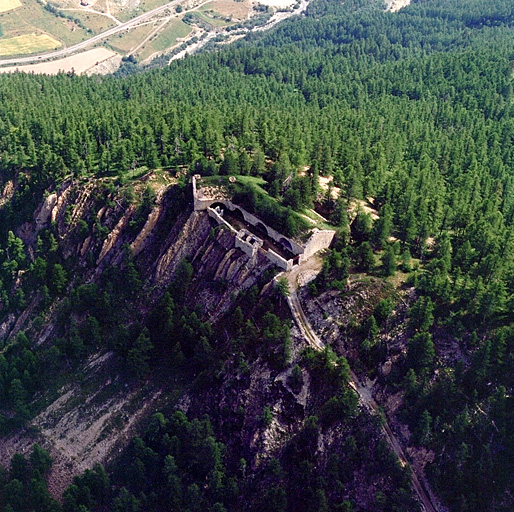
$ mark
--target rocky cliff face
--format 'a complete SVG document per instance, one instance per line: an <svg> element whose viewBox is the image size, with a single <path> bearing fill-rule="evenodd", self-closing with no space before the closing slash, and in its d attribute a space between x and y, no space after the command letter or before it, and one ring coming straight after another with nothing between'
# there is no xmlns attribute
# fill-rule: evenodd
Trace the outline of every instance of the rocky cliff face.
<svg viewBox="0 0 514 512"><path fill-rule="evenodd" d="M16 452L26 453L35 441L47 449L54 460L49 485L57 498L76 475L98 462L108 465L115 461L131 438L140 432L146 418L156 411L180 409L192 418L209 414L217 436L226 446L225 462L241 474L241 508L260 509L263 487L289 496L290 506L326 500L343 504L348 498L365 510L374 507L376 489L390 490L391 496L407 482L399 469L391 479L394 462L381 442L373 418L357 408L357 400L329 352L316 355L306 352L307 344L291 320L286 300L272 286L277 269L261 254L253 261L235 245L234 234L213 223L206 212L193 212L188 187L171 180L165 173L154 173L123 186L107 179L86 182L68 181L44 197L30 220L16 229L31 264L14 279L12 294L34 280L38 255L48 255L47 268L61 267L67 279L48 293L43 286L27 288L25 304L4 317L0 332L8 346L25 343L42 361L40 385L31 398L22 428L12 429L0 439L0 460L8 461ZM312 300L307 309L320 331L332 330L335 345L342 325L330 311L331 305ZM12 416L19 411L11 403L2 413ZM167 295L175 289L175 305ZM340 482L320 485L327 478ZM160 326L171 320L174 328ZM153 358L151 371L145 366ZM46 274L54 279L55 269ZM151 353L147 342L155 343Z"/></svg>
<svg viewBox="0 0 514 512"><path fill-rule="evenodd" d="M60 314L63 304L78 287L101 282L103 275L115 266L124 272L129 259L137 269L142 283L141 294L125 307L131 310L134 322L144 323L147 314L169 286L181 261L187 258L193 265L192 287L186 301L189 307L203 311L203 318L214 322L226 313L237 294L243 293L260 280L271 264L264 257L253 266L246 255L234 246L234 236L226 230L214 228L206 212L192 212L187 190L174 183L163 183L153 174L127 187L116 186L109 180L90 181L86 184L70 181L46 196L34 213L33 221L22 224L15 233L23 240L28 254L33 258L41 237L51 233L58 247L59 260L66 270L69 278L66 290L47 307L42 307L43 297L37 291L30 296L24 309L6 317L0 328L5 341L12 343L19 332L26 331L34 346L48 347L68 329L70 322L81 322L85 319L73 311L64 326ZM105 462L123 446L140 420L160 406L161 389L150 380L143 385L123 382L119 375L123 370L113 351L100 350L93 353L76 371L80 377L74 382L64 381L62 386L49 392L41 390L34 408L38 412L22 432L9 435L0 442L0 460L9 460L14 453L27 451L32 443L38 442L48 449L55 461L51 479L52 489L57 496L71 480L72 476L98 462Z"/></svg>

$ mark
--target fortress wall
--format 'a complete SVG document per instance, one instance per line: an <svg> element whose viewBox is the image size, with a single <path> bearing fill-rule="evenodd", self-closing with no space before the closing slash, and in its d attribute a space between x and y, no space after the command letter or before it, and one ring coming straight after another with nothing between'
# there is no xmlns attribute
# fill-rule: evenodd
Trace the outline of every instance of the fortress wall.
<svg viewBox="0 0 514 512"><path fill-rule="evenodd" d="M237 236L235 240L235 247L240 249L241 250L248 256L251 258L254 258L257 251L257 247L252 244L249 243Z"/></svg>
<svg viewBox="0 0 514 512"><path fill-rule="evenodd" d="M232 211L238 208L243 214L245 221L254 226L261 224L265 226L267 230L268 234L274 241L279 242L283 239L287 240L291 244L292 252L295 254L302 254L304 250L302 246L297 243L293 240L285 236L272 228L256 217L239 206L233 205L230 201L227 207Z"/></svg>
<svg viewBox="0 0 514 512"><path fill-rule="evenodd" d="M329 247L335 235L335 231L331 230L319 230L314 232L310 238L305 246L304 252L300 258L300 262L305 261L318 251L325 249Z"/></svg>
<svg viewBox="0 0 514 512"><path fill-rule="evenodd" d="M221 215L219 215L217 211L209 207L207 207L207 211L208 215L216 221L219 225L223 225L227 227L230 231L237 235L238 231L231 226Z"/></svg>
<svg viewBox="0 0 514 512"><path fill-rule="evenodd" d="M231 225L215 210L210 207L215 203L221 203L228 209L233 212L237 209L241 212L246 222L252 226L256 226L260 225L265 227L269 237L279 243L286 241L289 243L291 252L297 256L299 255L299 263L304 262L317 252L329 247L335 235L335 231L331 230L315 230L307 242L304 246L285 236L264 223L254 215L227 199L204 197L202 189L196 190L197 179L194 175L192 179L194 206L194 210L207 210L210 217L216 220L217 224L226 226L230 231L236 235L236 245L248 255L255 259L258 248L262 246L262 240L255 236L244 230L239 232ZM293 260L287 260L271 250L266 252L268 259L283 269L288 270L293 267Z"/></svg>
<svg viewBox="0 0 514 512"><path fill-rule="evenodd" d="M204 195L204 188L201 187L197 190L197 178L195 174L191 179L194 208L195 211L199 211L206 210L211 207L212 204L217 203L221 203L230 208L230 201L222 198L214 198L207 196L206 198Z"/></svg>
<svg viewBox="0 0 514 512"><path fill-rule="evenodd" d="M293 264L292 260L286 260L276 253L270 249L270 250L266 251L266 257L272 262L282 269L287 271L292 269L293 265Z"/></svg>

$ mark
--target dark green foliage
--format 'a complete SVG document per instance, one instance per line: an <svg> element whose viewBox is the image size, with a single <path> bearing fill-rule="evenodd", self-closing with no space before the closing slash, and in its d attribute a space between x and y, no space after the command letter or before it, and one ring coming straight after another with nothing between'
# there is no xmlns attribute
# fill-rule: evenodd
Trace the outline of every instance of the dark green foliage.
<svg viewBox="0 0 514 512"><path fill-rule="evenodd" d="M396 256L392 245L387 245L384 251L382 258L382 264L383 272L385 276L391 276L395 274L397 266L396 261Z"/></svg>
<svg viewBox="0 0 514 512"><path fill-rule="evenodd" d="M434 312L434 306L430 298L431 297L420 297L409 310L409 319L411 328L424 332L430 329L434 321L433 310Z"/></svg>
<svg viewBox="0 0 514 512"><path fill-rule="evenodd" d="M420 372L429 370L433 363L435 355L435 348L430 334L426 332L420 332L416 334L409 340L407 356L407 362L410 368L413 368L416 372Z"/></svg>
<svg viewBox="0 0 514 512"><path fill-rule="evenodd" d="M394 306L392 299L382 299L377 305L374 310L373 315L376 320L378 324L382 324L386 322L391 314Z"/></svg>
<svg viewBox="0 0 514 512"><path fill-rule="evenodd" d="M303 383L303 374L301 368L296 364L292 369L291 373L288 377L288 384L295 392L299 392L301 390Z"/></svg>
<svg viewBox="0 0 514 512"><path fill-rule="evenodd" d="M296 214L291 207L292 205L286 201L285 206L281 204L272 198L256 191L252 185L243 185L233 198L234 202L243 206L263 220L267 224L282 232L288 236L294 236L305 230L309 226L304 219ZM299 203L295 206L299 208L303 205Z"/></svg>
<svg viewBox="0 0 514 512"><path fill-rule="evenodd" d="M136 437L124 454L120 465L114 476L116 487L112 485L104 469L100 465L74 479L73 484L64 492L63 512L81 512L84 507L91 511L110 510L136 511L145 510L167 511L171 508L181 510L227 510L238 493L237 485L224 464L224 446L213 437L212 427L208 418L188 420L183 413L178 411L168 418L158 412L153 416L143 437Z"/></svg>
<svg viewBox="0 0 514 512"><path fill-rule="evenodd" d="M11 459L10 468L8 472L3 468L0 469L0 505L4 511L37 512L61 512L60 504L50 496L46 484L46 478L51 468L52 462L47 452L35 443L32 448L28 461L23 455L17 454Z"/></svg>
<svg viewBox="0 0 514 512"><path fill-rule="evenodd" d="M346 206L352 200L370 197L380 217L372 224L367 213L359 212L352 225L353 242L349 250L359 272L375 269L373 250L385 249L383 264L386 275L394 272L393 261L401 253L401 269L412 271L411 256L419 260L419 270L410 275L420 298L409 311L410 330L407 359L397 378L409 398L405 413L417 443L430 445L437 457L428 474L452 511L512 509L513 440L512 396L514 273L512 260L514 211L514 124L512 120L512 1L436 0L414 2L396 14L382 12L383 3L366 0L317 0L310 3L307 15L224 50L173 63L169 68L120 80L110 77L1 75L0 80L0 162L1 190L12 180L14 196L0 207L0 321L18 314L40 297L41 319L56 300L58 338L35 350L22 337L0 354L1 430L11 429L32 414L32 397L63 368L73 367L95 348L114 349L140 379L160 360L194 373L215 366L217 346L210 326L183 304L195 286L190 263L182 263L160 313L155 305L145 303L141 310L153 309L148 318L130 316L146 299L136 262L128 261L107 270L97 284L81 284L71 257L65 262L57 230L40 230L36 241L24 236L23 223L31 220L46 191L58 190L65 177L118 176L121 183L139 166L185 169L205 174L236 173L263 177L271 197L242 189L240 199L267 222L291 236L302 232L302 219L293 210L318 206L340 227L342 244L332 252L312 290L345 289L348 271ZM314 462L309 451L322 424L338 420L345 379L331 354L305 357L322 397L324 415L305 427L306 452L290 465L303 491L300 501L305 510L323 510L337 502L342 510L351 508L346 496L315 480ZM153 498L146 481L156 459L166 468L166 485L188 497L188 508L230 510L230 502L216 492L219 473L198 470L199 478L174 479L177 457L142 443L140 462L131 463L133 481L113 499L113 510L153 510ZM269 308L259 309L259 290L250 290L241 302L249 307L237 319L233 342L256 354L259 350L280 369L288 359L288 331L280 316ZM264 504L278 510L296 507L284 476L276 476L265 489ZM414 510L399 488L394 496L376 493L373 509ZM6 483L12 511L27 508L26 480L15 478ZM74 243L86 235L106 236L100 223L81 218L73 231ZM140 230L154 202L149 189L128 229ZM336 204L319 189L317 176L331 177L342 193ZM454 359L436 359L440 341L461 351ZM385 305L373 314L381 328L388 318ZM393 472L385 450L377 450L376 456ZM334 472L344 481L342 462L333 461ZM252 306L258 309L255 322L245 320ZM120 74L128 72L135 62L128 57ZM398 240L399 252L387 245L391 236ZM372 325L368 326L370 347L374 337ZM177 510L185 507L182 501L171 504Z"/></svg>
<svg viewBox="0 0 514 512"><path fill-rule="evenodd" d="M359 211L352 224L351 225L352 236L355 241L359 243L365 241L369 241L372 231L372 222L371 218L369 214L363 211Z"/></svg>
<svg viewBox="0 0 514 512"><path fill-rule="evenodd" d="M355 250L354 257L356 264L358 270L364 272L369 272L373 270L375 266L375 258L370 243L366 241L360 244Z"/></svg>

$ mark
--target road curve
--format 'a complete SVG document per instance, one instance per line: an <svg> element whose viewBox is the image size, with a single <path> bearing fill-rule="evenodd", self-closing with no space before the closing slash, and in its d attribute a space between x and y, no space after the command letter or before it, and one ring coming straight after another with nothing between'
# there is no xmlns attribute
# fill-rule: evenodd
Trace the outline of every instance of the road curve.
<svg viewBox="0 0 514 512"><path fill-rule="evenodd" d="M319 338L312 327L303 310L296 291L297 285L297 278L288 280L290 287L290 293L288 297L288 302L294 319L304 337L311 347L317 350L323 350L325 345ZM379 407L372 395L370 387L363 385L351 370L349 385L358 394L360 402L372 413L380 414ZM383 434L389 445L396 455L400 463L404 467L408 465L408 460L398 440L392 431L385 417L381 415L383 419L382 430ZM422 506L426 512L439 512L428 496L413 468L411 466L411 477L412 485ZM298 273L298 270L291 271Z"/></svg>
<svg viewBox="0 0 514 512"><path fill-rule="evenodd" d="M9 65L18 65L36 62L41 62L46 60L64 57L81 50L117 33L127 29L160 13L181 3L184 0L173 0L173 1L142 14L120 25L107 30L86 40L66 48L34 56L20 57L15 57L7 59L0 59L0 66Z"/></svg>

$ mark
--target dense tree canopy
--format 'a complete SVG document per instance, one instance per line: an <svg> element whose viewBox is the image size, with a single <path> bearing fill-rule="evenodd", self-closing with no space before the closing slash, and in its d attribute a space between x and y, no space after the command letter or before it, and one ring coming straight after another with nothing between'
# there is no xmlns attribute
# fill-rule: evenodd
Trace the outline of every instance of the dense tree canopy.
<svg viewBox="0 0 514 512"><path fill-rule="evenodd" d="M116 351L135 379L145 379L161 353L166 361L190 361L197 372L210 367L216 358L212 327L184 303L192 272L187 260L179 267L179 278L145 320L134 322L121 306L137 298L143 284L131 258L107 270L97 284L76 283L51 225L28 247L16 233L24 222L31 220L46 191L55 190L65 178L109 177L118 186L143 167L215 175L234 174L264 179L259 191L249 186L240 197L269 214L290 235L300 229L292 212L315 208L336 223L339 240L312 289L330 286L343 291L349 270L393 276L400 269L408 272L419 297L408 313L408 349L402 368L389 380L410 398L402 411L418 444L434 449L437 456L427 473L451 510L512 510L514 409L513 404L514 326L511 312L514 301L513 229L514 225L514 127L512 81L514 9L510 0L419 0L397 13L383 13L381 2L369 0L313 0L304 18L287 21L268 33L251 36L236 46L175 62L167 68L124 78L104 77L0 75L0 318L21 313L31 298L39 296L41 313L60 300L62 334L50 347L34 348L35 342L23 333L0 354L0 405L0 430L16 427L33 414L31 398L65 360L71 366L98 345ZM137 510L142 502L159 511L161 497L149 495L145 472L155 471L166 489L180 490L177 507L185 500L217 511L229 506L235 492L231 475L223 470L222 447L211 434L209 421L175 417L161 420L158 441L136 440L132 446L131 480L115 498L115 510ZM282 368L289 359L289 326L264 307L256 328L238 319L234 336L248 352L260 341L273 368ZM37 495L43 472L36 468L37 453L30 464L19 459L3 480L2 506L18 510L32 509L24 488ZM342 412L352 417L354 405L349 395L336 387L320 409L321 425L331 424ZM297 443L305 466L293 469L304 478L312 510L325 510L325 486L313 483L312 461ZM173 439L193 430L196 448L209 455L178 476L184 454ZM270 485L266 495L277 511L288 507L279 464L269 463ZM100 469L77 480L66 496L65 508L93 507L80 493L89 481L106 480ZM438 340L447 336L458 344L463 357L453 365L438 357ZM374 316L367 327L361 352L369 365L378 327ZM148 192L131 223L134 237L145 221L154 198ZM98 222L77 222L76 237L83 240L90 232L107 237ZM319 420L313 416L304 428L304 446L314 445ZM355 207L355 201L372 204L380 217L376 219ZM336 199L320 187L319 177L326 178L340 195ZM344 460L333 461L337 474L344 472ZM314 372L323 361L306 357ZM41 491L50 511L57 505ZM302 385L297 369L291 385Z"/></svg>

